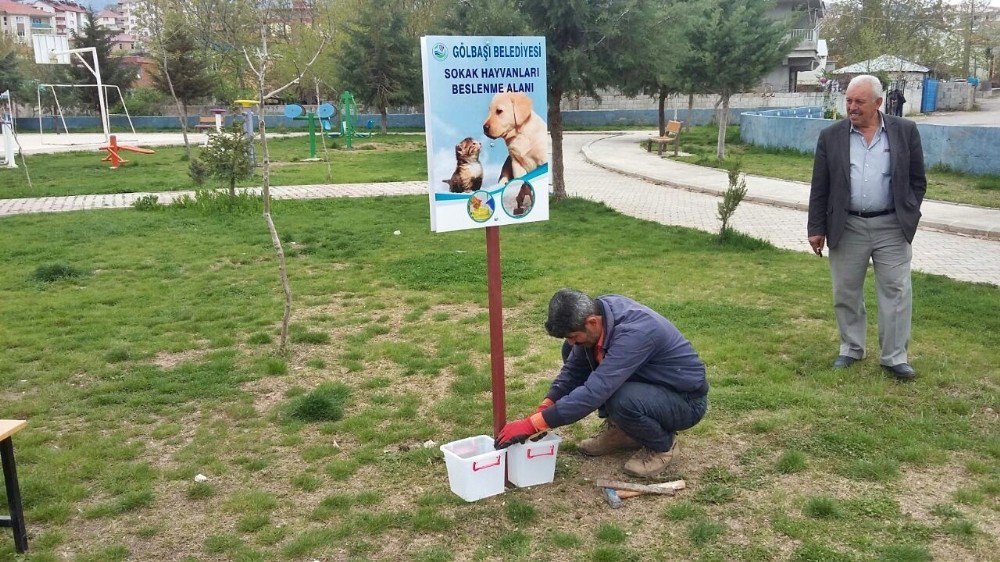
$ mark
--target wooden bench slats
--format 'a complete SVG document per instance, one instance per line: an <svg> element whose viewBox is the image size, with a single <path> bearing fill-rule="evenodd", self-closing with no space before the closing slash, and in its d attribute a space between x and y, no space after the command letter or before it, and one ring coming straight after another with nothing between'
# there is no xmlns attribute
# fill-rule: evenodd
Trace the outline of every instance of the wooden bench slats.
<svg viewBox="0 0 1000 562"><path fill-rule="evenodd" d="M197 129L215 129L216 124L214 116L200 116L198 124L194 127Z"/></svg>
<svg viewBox="0 0 1000 562"><path fill-rule="evenodd" d="M6 439L23 429L27 424L27 420L0 420L0 440Z"/></svg>
<svg viewBox="0 0 1000 562"><path fill-rule="evenodd" d="M658 144L658 155L662 155L663 150L666 144L674 144L674 152L676 157L679 149L679 139L682 122L672 120L668 122L664 136L659 136L651 137L647 142L647 151L651 151L654 143Z"/></svg>

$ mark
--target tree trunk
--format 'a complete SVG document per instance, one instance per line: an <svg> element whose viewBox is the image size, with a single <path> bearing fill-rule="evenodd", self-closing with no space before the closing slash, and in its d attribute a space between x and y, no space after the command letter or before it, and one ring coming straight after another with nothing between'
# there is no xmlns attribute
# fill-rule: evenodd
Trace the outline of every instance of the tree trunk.
<svg viewBox="0 0 1000 562"><path fill-rule="evenodd" d="M666 95L665 91L661 89L659 92L658 101L658 124L659 136L663 137L666 133L665 104L665 99Z"/></svg>
<svg viewBox="0 0 1000 562"><path fill-rule="evenodd" d="M261 143L262 161L262 182L263 214L279 263L279 274L284 294L284 309L279 346L279 350L282 354L286 351L292 302L292 295L287 275L285 257L282 244L271 215L269 184L269 154L266 135L266 124L262 114L259 120L259 127Z"/></svg>
<svg viewBox="0 0 1000 562"><path fill-rule="evenodd" d="M162 46L162 37L161 40L161 50L163 50L163 65L164 75L167 80L171 95L181 114L181 118L180 122L182 130L186 158L190 161L191 155L191 151L187 133L188 133L186 102L183 102L176 94L168 67L168 61L165 49Z"/></svg>
<svg viewBox="0 0 1000 562"><path fill-rule="evenodd" d="M191 150L188 137L188 110L186 101L182 100L181 104L182 118L182 133L185 150L185 155L189 161L191 158Z"/></svg>
<svg viewBox="0 0 1000 562"><path fill-rule="evenodd" d="M548 103L548 110L549 130L552 143L552 156L550 169L553 199L558 202L566 197L566 193L564 177L563 150L562 144L563 128L559 103L562 97L562 91L550 89Z"/></svg>
<svg viewBox="0 0 1000 562"><path fill-rule="evenodd" d="M386 136L387 132L387 107L384 106L380 108L381 122L381 134Z"/></svg>
<svg viewBox="0 0 1000 562"><path fill-rule="evenodd" d="M691 121L693 109L694 99L694 92L689 92L688 100L688 104L687 115L685 123L685 128L689 130L692 125Z"/></svg>
<svg viewBox="0 0 1000 562"><path fill-rule="evenodd" d="M725 93L720 96L721 105L717 112L717 119L719 127L717 142L717 160L722 161L725 157L725 148L726 128L728 123L729 109L730 94Z"/></svg>
<svg viewBox="0 0 1000 562"><path fill-rule="evenodd" d="M326 133L321 124L320 127L320 137L324 153L324 159L326 166L326 180L328 183L332 183L332 169L329 152L328 148L325 141L326 137ZM314 77L314 81L316 100L316 106L320 104L320 99L319 79Z"/></svg>

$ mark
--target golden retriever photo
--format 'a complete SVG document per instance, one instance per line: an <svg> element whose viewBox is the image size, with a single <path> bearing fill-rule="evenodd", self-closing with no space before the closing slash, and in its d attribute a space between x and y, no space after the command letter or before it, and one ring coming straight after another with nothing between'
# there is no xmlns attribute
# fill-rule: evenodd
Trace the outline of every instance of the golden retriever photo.
<svg viewBox="0 0 1000 562"><path fill-rule="evenodd" d="M502 138L506 144L509 156L503 166L498 181L502 184L516 177L520 177L548 161L548 140L545 121L533 109L532 101L526 94L519 92L503 92L495 95L490 103L487 117L483 125L484 134L491 139Z"/></svg>
<svg viewBox="0 0 1000 562"><path fill-rule="evenodd" d="M479 159L482 144L471 137L466 137L455 146L455 155L457 162L456 169L450 179L441 181L449 185L449 191L456 193L471 192L481 189L484 172Z"/></svg>

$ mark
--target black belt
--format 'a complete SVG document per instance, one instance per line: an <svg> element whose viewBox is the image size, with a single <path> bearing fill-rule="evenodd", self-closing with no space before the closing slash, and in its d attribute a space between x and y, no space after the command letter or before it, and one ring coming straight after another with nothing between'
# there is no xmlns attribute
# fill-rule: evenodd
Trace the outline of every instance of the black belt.
<svg viewBox="0 0 1000 562"><path fill-rule="evenodd" d="M864 218L870 218L882 216L894 213L896 212L895 209L887 209L887 210L867 212L847 210L848 214L859 217Z"/></svg>

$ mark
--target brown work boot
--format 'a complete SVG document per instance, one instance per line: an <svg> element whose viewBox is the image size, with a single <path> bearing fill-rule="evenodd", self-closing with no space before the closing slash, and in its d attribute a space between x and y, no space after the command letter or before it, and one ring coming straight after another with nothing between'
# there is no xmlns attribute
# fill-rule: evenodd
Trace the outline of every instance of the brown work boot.
<svg viewBox="0 0 1000 562"><path fill-rule="evenodd" d="M675 455L678 451L676 439L670 450L663 452L658 452L645 447L634 454L624 465L624 472L633 476L646 478L655 476L664 470L672 461Z"/></svg>
<svg viewBox="0 0 1000 562"><path fill-rule="evenodd" d="M580 442L577 449L589 456L601 456L620 451L640 448L641 444L636 441L625 433L609 420L605 420L600 430L595 435Z"/></svg>

